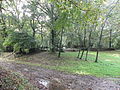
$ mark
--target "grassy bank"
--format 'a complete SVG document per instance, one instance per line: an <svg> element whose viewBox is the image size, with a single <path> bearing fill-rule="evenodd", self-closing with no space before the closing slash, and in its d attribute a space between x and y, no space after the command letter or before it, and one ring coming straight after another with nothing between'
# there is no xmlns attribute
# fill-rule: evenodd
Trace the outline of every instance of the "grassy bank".
<svg viewBox="0 0 120 90"><path fill-rule="evenodd" d="M46 53L45 53L41 55L41 53L30 56L22 57L21 59L19 58L16 60L14 61L17 63L26 64L34 66L40 66L45 68L58 70L68 72L75 74L92 75L100 77L120 77L120 52L118 51L112 51L108 52L100 52L98 63L96 63L94 62L96 53L94 52L90 52L88 57L88 61L85 61L83 57L83 60L77 59L76 57L78 52L68 52L62 53L62 55L60 59L56 58L57 56L55 58L51 58L52 56L56 56L54 55L49 55Z"/></svg>

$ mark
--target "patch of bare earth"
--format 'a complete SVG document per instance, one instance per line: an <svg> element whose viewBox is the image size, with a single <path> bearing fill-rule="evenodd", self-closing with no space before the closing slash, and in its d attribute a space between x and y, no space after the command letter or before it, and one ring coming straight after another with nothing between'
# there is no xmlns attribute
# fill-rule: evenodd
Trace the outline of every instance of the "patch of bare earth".
<svg viewBox="0 0 120 90"><path fill-rule="evenodd" d="M47 84L52 82L53 79L58 79L58 83L60 80L61 84L63 84L67 89L65 90L120 90L120 80L119 78L115 79L111 78L112 79L104 78L98 78L94 76L82 75L77 75L77 74L75 75L67 73L54 70L47 69L36 66L31 66L22 64L18 64L14 62L10 62L6 61L7 62L0 61L0 66L1 66L7 69L17 72L21 73L35 86L39 88L39 90L49 90ZM42 53L40 54L36 54L32 56L32 54L29 58L33 59L33 57L36 62L42 62L43 57L50 60L51 60L56 58L58 58L53 55L52 57L51 53L49 58L49 54L47 55L44 54L46 53ZM55 90L63 90L61 89L52 89ZM62 85L61 87L63 87ZM32 63L32 60L31 61Z"/></svg>

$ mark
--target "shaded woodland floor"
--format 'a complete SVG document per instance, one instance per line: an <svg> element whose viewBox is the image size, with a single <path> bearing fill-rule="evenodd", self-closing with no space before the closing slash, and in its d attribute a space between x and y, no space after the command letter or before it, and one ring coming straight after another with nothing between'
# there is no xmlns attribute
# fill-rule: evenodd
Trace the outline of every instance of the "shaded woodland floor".
<svg viewBox="0 0 120 90"><path fill-rule="evenodd" d="M59 79L68 89L69 90L120 90L120 78L109 78L111 77L107 78L97 77L89 75L84 75L72 74L65 72L54 70L48 68L50 67L44 68L40 66L21 63L19 63L13 60L12 62L12 60L10 61L5 58L1 58L0 62L0 66L6 69L11 70L11 71L20 73L26 77L26 79L28 79L30 83L37 87L38 88L40 89L38 90L48 90L48 88L40 83L43 80L47 82L51 82L52 79L55 78ZM36 63L38 59L43 59L42 58L42 57L40 58L40 57L36 59ZM46 55L46 58L50 57L49 56L50 55ZM54 59L57 57L51 57L52 59L55 58ZM51 62L51 65L54 65L54 63L52 64ZM32 63L34 62L29 62ZM10 58L12 58L11 56ZM44 61L43 63L45 63Z"/></svg>

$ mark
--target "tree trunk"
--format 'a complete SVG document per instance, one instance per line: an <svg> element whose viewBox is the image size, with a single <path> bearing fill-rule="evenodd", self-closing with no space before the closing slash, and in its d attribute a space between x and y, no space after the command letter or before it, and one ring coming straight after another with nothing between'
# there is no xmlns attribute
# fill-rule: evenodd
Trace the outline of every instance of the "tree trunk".
<svg viewBox="0 0 120 90"><path fill-rule="evenodd" d="M79 50L77 58L81 57L80 56L81 49L79 47Z"/></svg>
<svg viewBox="0 0 120 90"><path fill-rule="evenodd" d="M6 29L6 25L3 15L2 15L0 21L0 22L3 26L2 33L1 34L4 40L5 38L6 37L7 37ZM0 3L0 13L2 14L2 0Z"/></svg>
<svg viewBox="0 0 120 90"><path fill-rule="evenodd" d="M86 52L85 62L86 61L87 61L88 54L89 50L89 47Z"/></svg>
<svg viewBox="0 0 120 90"><path fill-rule="evenodd" d="M86 53L85 61L87 61L87 56L88 58L89 49L93 46L91 44L91 40L93 29L92 28L91 28L89 36L89 43ZM96 30L97 25L95 24L93 24L92 27L94 27L94 30Z"/></svg>
<svg viewBox="0 0 120 90"><path fill-rule="evenodd" d="M52 45L51 52L55 52L55 31L53 29L51 32L51 40L52 44L51 42Z"/></svg>
<svg viewBox="0 0 120 90"><path fill-rule="evenodd" d="M77 57L78 59L80 57L81 47L79 47L79 51ZM81 40L80 39L81 36L79 34L79 44Z"/></svg>
<svg viewBox="0 0 120 90"><path fill-rule="evenodd" d="M112 29L110 29L110 33L109 42L109 48L112 48Z"/></svg>
<svg viewBox="0 0 120 90"><path fill-rule="evenodd" d="M35 29L33 29L33 37L35 37L36 31L35 33Z"/></svg>
<svg viewBox="0 0 120 90"><path fill-rule="evenodd" d="M84 54L85 49L83 47L83 51L82 51L80 59L82 59L82 58Z"/></svg>
<svg viewBox="0 0 120 90"><path fill-rule="evenodd" d="M35 22L33 18L31 21L30 19L30 23L32 30L33 37L35 37L36 32L35 29Z"/></svg>
<svg viewBox="0 0 120 90"><path fill-rule="evenodd" d="M101 42L102 38L103 31L105 26L105 24L108 19L110 14L115 7L116 5L119 1L120 0L117 0L116 4L112 7L106 16L104 23L103 22L102 26L99 39L97 50L97 52L95 62L98 62L99 52Z"/></svg>
<svg viewBox="0 0 120 90"><path fill-rule="evenodd" d="M52 13L51 18L51 22L52 26L51 31L51 43L52 45L51 52L53 52L54 54L55 50L55 37L57 36L55 36L54 23L55 20L54 15L54 6L55 5L51 4L51 15Z"/></svg>
<svg viewBox="0 0 120 90"><path fill-rule="evenodd" d="M85 41L86 43L86 29L85 27L84 33L84 37L83 48L82 55L81 53L80 59L84 58L83 57L86 45ZM85 26L86 26L86 25L85 24Z"/></svg>
<svg viewBox="0 0 120 90"><path fill-rule="evenodd" d="M62 46L62 42L63 32L64 28L62 28L60 41L59 49L58 58L60 58L61 54Z"/></svg>
<svg viewBox="0 0 120 90"><path fill-rule="evenodd" d="M103 29L104 31L105 24L103 24L100 34L99 40L97 48L96 58L95 62L98 62L99 51L102 39Z"/></svg>
<svg viewBox="0 0 120 90"><path fill-rule="evenodd" d="M89 49L91 45L91 40L92 28L90 31L89 38L89 42L86 53L85 61L87 61L87 60Z"/></svg>
<svg viewBox="0 0 120 90"><path fill-rule="evenodd" d="M41 24L41 51L43 48L43 29L42 31L43 27Z"/></svg>

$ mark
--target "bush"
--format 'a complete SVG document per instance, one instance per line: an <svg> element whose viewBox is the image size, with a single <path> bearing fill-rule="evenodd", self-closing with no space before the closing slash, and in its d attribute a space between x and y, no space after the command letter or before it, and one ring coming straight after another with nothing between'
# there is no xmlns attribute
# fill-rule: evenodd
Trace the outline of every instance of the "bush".
<svg viewBox="0 0 120 90"><path fill-rule="evenodd" d="M8 52L10 48L11 51L14 51L14 53L19 54L30 53L30 51L36 48L36 42L34 38L28 34L24 32L14 32L10 34L5 40L3 44L3 45L6 49Z"/></svg>

